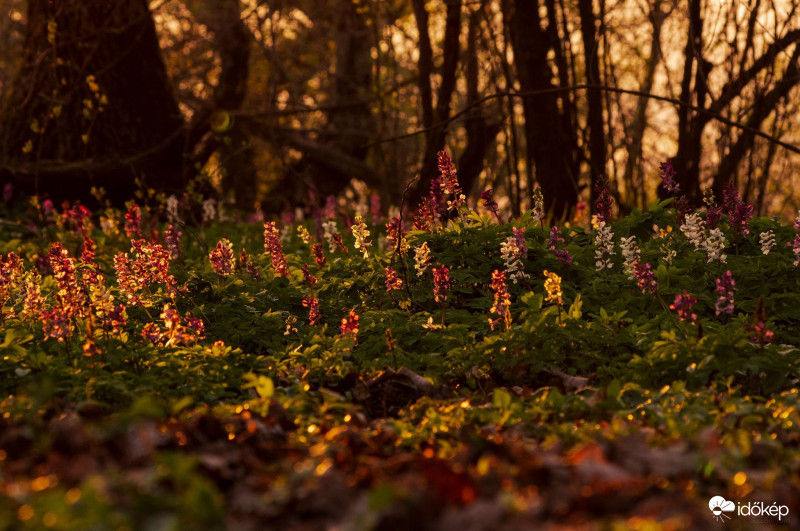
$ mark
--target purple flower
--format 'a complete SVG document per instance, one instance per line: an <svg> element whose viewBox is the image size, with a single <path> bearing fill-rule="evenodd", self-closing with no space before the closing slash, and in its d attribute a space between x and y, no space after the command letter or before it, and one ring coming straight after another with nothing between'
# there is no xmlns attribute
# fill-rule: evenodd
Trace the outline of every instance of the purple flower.
<svg viewBox="0 0 800 531"><path fill-rule="evenodd" d="M556 244L566 242L561 236L561 232L555 225L551 229L550 235L548 239L548 245L554 255L559 261L563 265L567 267L571 266L573 259L569 254L568 250L558 250Z"/></svg>
<svg viewBox="0 0 800 531"><path fill-rule="evenodd" d="M524 233L524 229L514 227L512 230L512 234L514 238L515 243L520 253L520 257L524 259L528 257L528 249L525 240Z"/></svg>
<svg viewBox="0 0 800 531"><path fill-rule="evenodd" d="M716 292L718 295L716 303L715 302L716 315L725 314L733 314L734 310L734 294L736 290L735 283L731 271L726 271L722 276L722 277L715 280L716 286Z"/></svg>
<svg viewBox="0 0 800 531"><path fill-rule="evenodd" d="M659 167L661 173L660 177L662 181L661 186L663 188L670 194L678 194L680 191L680 187L675 178L677 174L674 169L671 160L666 161L661 163Z"/></svg>
<svg viewBox="0 0 800 531"><path fill-rule="evenodd" d="M697 314L692 312L693 305L697 302L696 298L691 296L685 289L682 294L676 295L674 302L670 307L670 309L676 310L679 316L681 321L685 321L691 324L697 323Z"/></svg>
<svg viewBox="0 0 800 531"><path fill-rule="evenodd" d="M606 178L602 178L595 182L594 187L597 197L595 205L597 223L604 222L607 224L611 224L611 209L613 204L613 200L608 190L609 184Z"/></svg>
<svg viewBox="0 0 800 531"><path fill-rule="evenodd" d="M655 276L649 263L641 263L637 261L633 263L634 273L637 283L643 294L650 293L655 293L657 288L657 281L655 280Z"/></svg>

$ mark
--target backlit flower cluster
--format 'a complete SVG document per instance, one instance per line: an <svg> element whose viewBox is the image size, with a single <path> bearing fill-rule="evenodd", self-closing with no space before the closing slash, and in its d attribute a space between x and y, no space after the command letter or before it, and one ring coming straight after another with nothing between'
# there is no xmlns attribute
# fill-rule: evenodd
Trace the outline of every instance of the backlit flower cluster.
<svg viewBox="0 0 800 531"><path fill-rule="evenodd" d="M397 290L401 289L403 285L403 281L399 278L396 270L390 267L386 267L384 271L386 278L385 280L386 292L389 292L393 290Z"/></svg>
<svg viewBox="0 0 800 531"><path fill-rule="evenodd" d="M141 335L147 340L156 345L171 346L190 345L201 339L205 338L205 327L203 322L198 318L193 317L190 313L185 319L167 302L163 307L160 317L163 321L165 326L163 328L153 322L148 323L143 329Z"/></svg>
<svg viewBox="0 0 800 531"><path fill-rule="evenodd" d="M216 245L214 249L209 254L209 259L214 272L222 276L229 276L233 274L236 268L236 262L233 250L233 244L226 238L222 238Z"/></svg>
<svg viewBox="0 0 800 531"><path fill-rule="evenodd" d="M689 294L685 289L681 294L676 294L673 304L670 305L670 309L676 310L679 316L680 320L694 325L697 321L697 314L693 312L693 305L697 303L697 299Z"/></svg>
<svg viewBox="0 0 800 531"><path fill-rule="evenodd" d="M506 272L495 269L492 274L492 279L490 287L493 293L493 304L489 311L498 315L496 319L488 318L491 329L494 331L494 326L501 321L505 322L506 330L510 330L512 319L510 310L511 300L506 280Z"/></svg>
<svg viewBox="0 0 800 531"><path fill-rule="evenodd" d="M613 239L614 235L610 227L603 221L598 226L596 231L594 243L595 249L595 265L597 270L600 271L613 268L614 244Z"/></svg>
<svg viewBox="0 0 800 531"><path fill-rule="evenodd" d="M134 257L130 257L129 253L120 253L114 256L114 266L120 290L131 303L141 303L141 291L155 284L164 284L168 297L173 298L176 294L176 281L169 271L170 252L158 244L152 244L143 239L131 241L132 246L130 252Z"/></svg>
<svg viewBox="0 0 800 531"><path fill-rule="evenodd" d="M636 242L636 236L632 236L620 238L620 245L623 258L623 268L631 280L635 278L634 271L634 263L641 261L641 252Z"/></svg>
<svg viewBox="0 0 800 531"><path fill-rule="evenodd" d="M437 264L438 267L433 267L433 279L434 285L433 289L435 301L443 304L447 299L449 291L452 285L449 273L449 268L441 264Z"/></svg>
<svg viewBox="0 0 800 531"><path fill-rule="evenodd" d="M430 249L426 241L421 244L421 245L415 248L415 267L417 276L422 276L427 270L430 265Z"/></svg>
<svg viewBox="0 0 800 531"><path fill-rule="evenodd" d="M141 237L141 214L139 206L134 202L130 202L128 205L128 209L125 215L125 223L124 228L126 236L130 238Z"/></svg>
<svg viewBox="0 0 800 531"><path fill-rule="evenodd" d="M558 250L558 243L563 243L566 241L561 236L561 231L556 226L552 226L548 241L548 246L549 248L562 265L569 267L572 263L573 259L570 255L568 250Z"/></svg>
<svg viewBox="0 0 800 531"><path fill-rule="evenodd" d="M363 257L368 259L369 255L369 247L373 244L367 239L371 234L361 216L356 216L353 224L351 227L351 231L355 239L354 247L358 250L361 250Z"/></svg>
<svg viewBox="0 0 800 531"><path fill-rule="evenodd" d="M350 310L348 317L342 319L340 326L340 331L341 337L348 337L356 341L359 329L359 316L354 310Z"/></svg>
<svg viewBox="0 0 800 531"><path fill-rule="evenodd" d="M561 277L555 273L544 270L544 275L546 278L544 285L546 293L545 301L550 302L554 302L559 306L563 305L562 296L563 298L563 293L561 285L562 281Z"/></svg>
<svg viewBox="0 0 800 531"><path fill-rule="evenodd" d="M284 254L279 231L275 222L268 221L264 223L264 249L270 256L271 260L276 276L288 277L288 268Z"/></svg>
<svg viewBox="0 0 800 531"><path fill-rule="evenodd" d="M634 275L637 281L637 283L643 294L650 293L655 293L657 288L657 281L649 263L636 262L633 264L634 268Z"/></svg>
<svg viewBox="0 0 800 531"><path fill-rule="evenodd" d="M519 248L519 238L513 235L508 237L505 241L501 243L500 251L505 265L505 269L508 274L508 278L515 284L521 279L529 278L529 275L524 272L523 254L527 254L527 247ZM524 237L522 243L524 246Z"/></svg>
<svg viewBox="0 0 800 531"><path fill-rule="evenodd" d="M737 289L731 271L726 271L721 278L715 279L717 298L715 305L715 312L717 316L724 314L733 314L734 310L734 296Z"/></svg>

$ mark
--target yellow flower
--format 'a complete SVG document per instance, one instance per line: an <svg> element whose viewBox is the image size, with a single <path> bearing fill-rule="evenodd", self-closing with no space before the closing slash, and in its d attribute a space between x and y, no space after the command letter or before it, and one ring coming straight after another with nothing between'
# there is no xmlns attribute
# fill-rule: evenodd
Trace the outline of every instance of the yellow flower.
<svg viewBox="0 0 800 531"><path fill-rule="evenodd" d="M562 305L562 299L563 293L561 289L561 277L554 273L546 271L545 269L544 274L546 278L544 285L547 295L545 300L549 302L556 302L559 306Z"/></svg>

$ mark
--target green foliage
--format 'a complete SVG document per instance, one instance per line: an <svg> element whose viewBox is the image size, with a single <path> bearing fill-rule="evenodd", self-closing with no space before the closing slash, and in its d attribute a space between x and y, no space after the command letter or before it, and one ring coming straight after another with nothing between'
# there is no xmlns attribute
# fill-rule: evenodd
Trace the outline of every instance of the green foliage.
<svg viewBox="0 0 800 531"><path fill-rule="evenodd" d="M407 254L381 251L382 227L370 227L375 245L366 259L353 248L353 238L339 225L349 252L325 252L327 263L317 267L310 249L290 227L284 245L288 276L277 276L269 254L261 252L261 231L251 225L228 223L195 229L169 267L179 289L171 296L164 284L141 292L141 303L126 302L128 321L118 332L102 331L96 317L77 314L70 321L72 333L63 343L45 336L42 316L24 314L23 276L7 275L0 342L0 410L7 436L0 437L0 456L19 465L13 441L30 441L33 461L45 462L68 446L57 422L74 422L74 436L92 448L122 448L122 454L73 478L29 486L39 476L62 478L64 471L28 472L27 486L0 500L0 524L42 526L54 517L63 529L102 527L221 527L237 510L232 495L244 456L220 461L219 450L243 456L253 447L281 459L257 461L276 515L287 509L277 501L335 466L350 475L338 437L357 430L377 452L425 454L431 449L448 459L467 446L481 456L496 434L513 433L546 447L572 448L599 440L616 441L643 430L653 434L649 445L658 446L680 438L699 445L698 433L711 426L726 449L721 455L694 454L698 481L722 481L727 471L746 466L771 466L797 457L789 432L798 421L800 274L787 245L796 232L767 219L752 220L751 234L727 251L727 263L710 262L681 235L666 201L611 225L615 237L636 236L642 260L652 265L658 284L657 293L643 293L615 253L612 269L596 270L593 230L563 226L564 244L575 262L568 268L547 248L548 231L518 220L528 250L518 282L508 282L510 323L498 320L492 272L508 267L500 245L512 236L511 227L474 213L434 231L409 233ZM48 251L50 241L61 241L72 257L80 256L82 239L63 222L44 224L35 236L8 235L1 251L23 257L23 273ZM250 252L259 279L241 270L222 277L211 267L208 252L223 235ZM94 230L97 266L77 263L79 284L94 270L115 280L114 254L130 251L120 232ZM163 304L172 304L181 318L200 317L206 336L181 342L164 332L155 344L141 336L150 322L168 330ZM444 301L435 301L432 270L417 274L413 252L426 242L434 264L447 266L452 284ZM367 481L369 509L378 514L397 502L410 503L397 484ZM716 280L729 269L736 281L734 313L716 315ZM696 322L684 321L668 306L685 290L695 298ZM677 257L668 265L661 251L664 239L652 235L654 226L671 227ZM47 273L40 285L46 309L58 304L60 284ZM558 275L563 305L553 301L544 288L545 269ZM767 256L761 253L757 231L774 230L779 243ZM386 267L395 269L404 286L386 290ZM306 298L317 297L321 316L312 326ZM105 282L115 300L127 301L126 291L114 281ZM339 328L356 315L356 333L351 337ZM758 341L757 324L774 333L770 340ZM86 340L93 339L100 352L84 356ZM304 279L305 264L316 285Z"/></svg>

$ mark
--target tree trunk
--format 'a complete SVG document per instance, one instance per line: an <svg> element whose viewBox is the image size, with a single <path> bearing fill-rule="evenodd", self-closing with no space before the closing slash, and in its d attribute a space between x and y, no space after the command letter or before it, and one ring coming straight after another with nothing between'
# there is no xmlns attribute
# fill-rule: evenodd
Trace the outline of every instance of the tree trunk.
<svg viewBox="0 0 800 531"><path fill-rule="evenodd" d="M543 192L546 204L556 220L563 217L576 202L578 191L578 166L574 156L577 146L570 142L570 131L564 128L563 116L559 109L559 95L550 94L528 95L523 98L528 165L533 164L536 171L536 178ZM504 0L505 20L510 29L511 39L520 86L523 92L539 91L553 88L553 73L548 63L547 56L550 48L546 32L541 26L538 3L521 0Z"/></svg>
<svg viewBox="0 0 800 531"><path fill-rule="evenodd" d="M607 183L606 166L606 153L603 114L602 95L599 88L589 88L587 94L588 111L587 122L589 129L589 164L591 175L591 205L595 204L597 200L595 182ZM595 24L596 19L594 13L592 0L578 0L585 65L586 84L600 86L598 46L599 46Z"/></svg>
<svg viewBox="0 0 800 531"><path fill-rule="evenodd" d="M89 200L89 186L104 186L111 199L118 203L133 196L135 177L142 176L147 183L163 189L176 190L182 186L181 172L184 123L172 93L161 56L154 25L146 0L109 0L102 2L30 0L22 64L0 109L0 173L29 193L45 194L56 200L73 199Z"/></svg>
<svg viewBox="0 0 800 531"><path fill-rule="evenodd" d="M218 152L223 170L223 190L234 196L236 208L249 211L253 209L256 196L257 179L249 133L244 121L232 119L230 112L240 109L245 99L249 72L249 62L252 37L241 18L241 6L239 0L204 0L187 3L194 17L211 31L215 50L219 55L221 69L219 79L212 98L198 114L217 124L221 122L227 126L215 131L213 136L206 139L205 151L214 150ZM208 133L208 128L198 126L194 134L199 135ZM197 162L202 164L206 160L201 156Z"/></svg>
<svg viewBox="0 0 800 531"><path fill-rule="evenodd" d="M445 144L447 128L445 124L450 116L450 108L453 92L456 86L456 76L460 50L460 44L462 0L448 0L447 4L443 50L443 62L441 70L441 82L437 95L437 99L433 114L433 120L432 127L425 133L425 148L422 161L419 181L415 186L409 198L410 204L415 205L429 189L430 182L438 173L437 153L443 149ZM425 92L422 90L423 102L423 112L425 108ZM421 33L424 28L419 27ZM428 31L426 26L423 31ZM421 54L420 60L424 59Z"/></svg>

